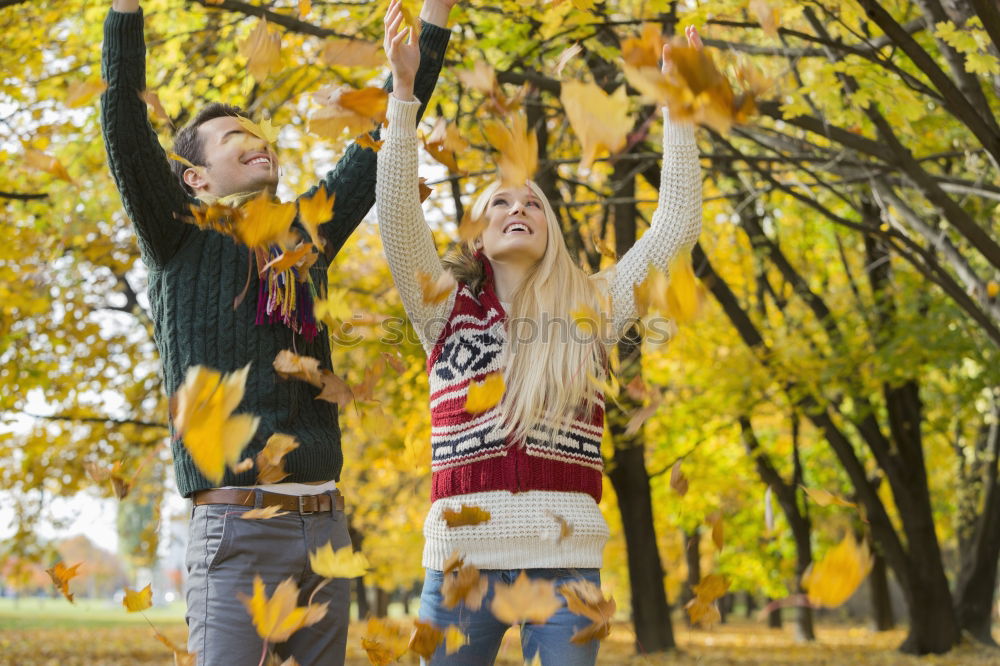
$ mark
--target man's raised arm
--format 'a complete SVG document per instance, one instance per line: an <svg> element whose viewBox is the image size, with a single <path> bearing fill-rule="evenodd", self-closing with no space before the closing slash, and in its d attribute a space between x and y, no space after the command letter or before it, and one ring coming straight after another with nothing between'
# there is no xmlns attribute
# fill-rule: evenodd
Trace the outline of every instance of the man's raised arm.
<svg viewBox="0 0 1000 666"><path fill-rule="evenodd" d="M114 0L105 22L102 55L102 76L109 85L101 97L101 119L110 168L123 200L125 210L135 227L144 261L152 267L161 267L173 256L184 237L192 228L177 217L188 213L189 198L172 173L164 151L147 117L147 107L139 95L146 89L143 19L138 0Z"/></svg>
<svg viewBox="0 0 1000 666"><path fill-rule="evenodd" d="M375 152L352 143L334 169L329 172L317 186L302 196L311 196L319 186L336 195L333 220L320 226L320 231L327 243L326 252L332 259L374 204L375 200L376 158ZM436 85L450 36L447 26L448 15L458 0L425 0L420 16L423 25L420 37L420 67L416 75L413 94L422 102L416 117L419 123ZM392 91L391 75L382 88ZM377 139L378 131L372 134Z"/></svg>

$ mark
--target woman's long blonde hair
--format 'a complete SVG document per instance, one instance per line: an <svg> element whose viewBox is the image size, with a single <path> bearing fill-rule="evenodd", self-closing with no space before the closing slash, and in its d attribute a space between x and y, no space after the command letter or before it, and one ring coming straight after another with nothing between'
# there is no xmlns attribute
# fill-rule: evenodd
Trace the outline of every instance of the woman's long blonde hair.
<svg viewBox="0 0 1000 666"><path fill-rule="evenodd" d="M557 218L547 198L537 184L528 180L526 184L542 203L547 227L547 242L544 254L513 295L508 313L508 341L505 351L505 391L500 407L505 435L521 443L531 430L538 426L563 429L573 417L593 407L586 401L594 392L591 377L602 377L605 351L600 337L575 328L573 312L587 306L593 312L601 312L599 294L588 276L573 260L566 247ZM477 294L485 278L484 270L475 252L475 240L460 245L443 261L459 281L467 284ZM490 200L502 183L494 181L476 200L471 211L472 220L482 219Z"/></svg>

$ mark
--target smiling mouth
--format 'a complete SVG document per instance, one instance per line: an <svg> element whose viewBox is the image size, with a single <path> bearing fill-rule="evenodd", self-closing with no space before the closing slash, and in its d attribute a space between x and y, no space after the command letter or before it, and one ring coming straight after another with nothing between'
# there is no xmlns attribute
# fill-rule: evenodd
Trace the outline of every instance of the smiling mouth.
<svg viewBox="0 0 1000 666"><path fill-rule="evenodd" d="M523 233L531 235L533 233L528 226L520 222L513 222L504 227L503 232L504 235L519 233Z"/></svg>
<svg viewBox="0 0 1000 666"><path fill-rule="evenodd" d="M265 156L258 156L246 162L246 165L251 166L258 165L262 164L270 167L271 163L270 159Z"/></svg>

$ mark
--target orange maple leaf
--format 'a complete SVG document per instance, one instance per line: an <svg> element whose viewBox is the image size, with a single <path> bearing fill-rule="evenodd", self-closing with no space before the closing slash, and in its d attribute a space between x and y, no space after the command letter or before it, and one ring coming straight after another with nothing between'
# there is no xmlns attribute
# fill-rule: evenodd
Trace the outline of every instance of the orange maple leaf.
<svg viewBox="0 0 1000 666"><path fill-rule="evenodd" d="M74 603L74 594L69 592L68 587L69 581L78 575L78 568L82 565L82 561L69 567L61 562L57 562L52 568L45 570L49 575L54 585L63 595L69 602Z"/></svg>
<svg viewBox="0 0 1000 666"><path fill-rule="evenodd" d="M442 518L449 528L475 525L490 521L491 513L478 507L463 504L460 510L444 509L442 513Z"/></svg>
<svg viewBox="0 0 1000 666"><path fill-rule="evenodd" d="M491 611L495 617L501 621L512 625L524 622L545 623L562 605L555 593L554 582L542 579L530 579L523 570L512 585L497 582L494 586L494 596L491 606Z"/></svg>

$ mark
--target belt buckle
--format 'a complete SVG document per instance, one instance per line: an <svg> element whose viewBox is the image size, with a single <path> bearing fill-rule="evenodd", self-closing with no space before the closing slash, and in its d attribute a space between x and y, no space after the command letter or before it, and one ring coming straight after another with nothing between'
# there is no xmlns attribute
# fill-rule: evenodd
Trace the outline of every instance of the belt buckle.
<svg viewBox="0 0 1000 666"><path fill-rule="evenodd" d="M300 515L309 515L315 513L315 511L306 511L304 508L304 503L303 501L306 496L299 495L297 498L298 502L298 511Z"/></svg>

